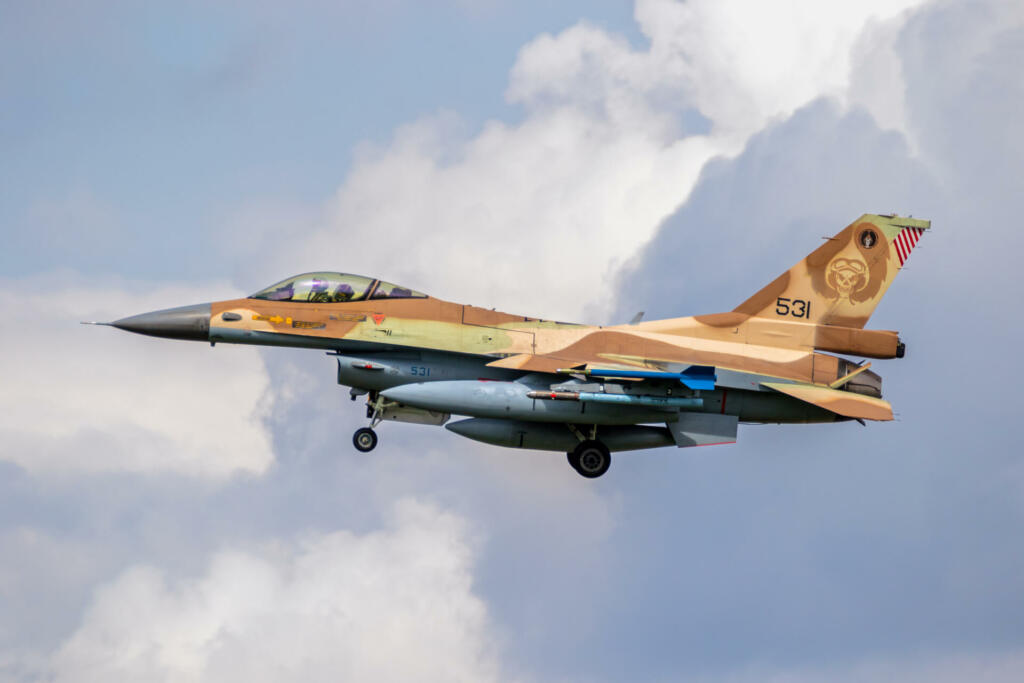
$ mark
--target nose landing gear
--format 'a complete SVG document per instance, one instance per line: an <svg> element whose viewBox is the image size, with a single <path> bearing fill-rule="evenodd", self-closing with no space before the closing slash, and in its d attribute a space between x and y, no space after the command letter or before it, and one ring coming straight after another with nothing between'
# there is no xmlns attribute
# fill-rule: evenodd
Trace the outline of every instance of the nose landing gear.
<svg viewBox="0 0 1024 683"><path fill-rule="evenodd" d="M356 430L353 436L353 443L356 449L362 452L368 452L373 450L376 446L378 442L378 437L375 431L367 427Z"/></svg>
<svg viewBox="0 0 1024 683"><path fill-rule="evenodd" d="M358 451L366 453L371 451L378 445L378 437L373 428L381 422L381 413L383 409L383 400L376 391L372 391L368 397L367 402L367 418L371 419L370 426L357 429L353 435L353 445Z"/></svg>

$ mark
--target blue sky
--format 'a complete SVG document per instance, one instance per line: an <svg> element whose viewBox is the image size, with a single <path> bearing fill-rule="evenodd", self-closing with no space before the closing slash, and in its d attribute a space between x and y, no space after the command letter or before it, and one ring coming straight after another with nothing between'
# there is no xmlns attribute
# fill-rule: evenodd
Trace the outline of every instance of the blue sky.
<svg viewBox="0 0 1024 683"><path fill-rule="evenodd" d="M94 235L72 237L90 242L93 262L67 247L70 227L61 227L61 237L48 242L24 237L3 258L6 273L32 273L41 262L165 279L208 275L218 268L215 258L196 259L196 252L208 252L219 215L257 196L316 202L334 190L348 168L357 144L387 140L396 126L437 110L456 110L471 128L490 118L515 119L520 113L503 101L503 83L521 45L540 32L560 30L578 20L585 5L589 22L630 28L629 3L514 3L326 3L310 2L285 10L270 5L101 3L87 8L71 2L6 7L2 31L4 46L2 141L5 153L0 214L16 236L36 229L32 207L57 201L88 203L107 226L106 239L97 245ZM144 253L154 246L183 260L154 263Z"/></svg>
<svg viewBox="0 0 1024 683"><path fill-rule="evenodd" d="M1008 372L1021 334L1019 269L1024 88L1016 70L1024 47L1024 13L1015 2L766 3L653 0L596 3L406 2L379 3L219 4L52 3L0 8L0 220L6 244L0 263L5 318L0 377L0 680L697 680L702 681L1019 680L1024 672L1024 467L1014 430L1020 402ZM321 353L156 341L78 322L245 294L295 272L319 267L381 275L448 299L530 314L598 322L727 311L864 211L931 217L933 225L871 322L908 340L907 359L875 363L900 419L890 424L742 428L736 446L623 454L601 480L584 481L556 454L492 449L428 427L385 424L373 455L355 453L349 434L364 421Z"/></svg>

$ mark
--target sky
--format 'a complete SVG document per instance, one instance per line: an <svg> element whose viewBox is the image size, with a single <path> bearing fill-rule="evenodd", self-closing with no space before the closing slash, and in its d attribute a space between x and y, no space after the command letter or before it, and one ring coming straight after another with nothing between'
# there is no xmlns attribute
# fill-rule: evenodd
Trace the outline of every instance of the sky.
<svg viewBox="0 0 1024 683"><path fill-rule="evenodd" d="M1014 1L757 2L740 0L334 2L82 3L0 3L0 304L0 681L468 680L477 681L1017 681L1024 677L1024 463L1015 426L1022 404L1010 373L1024 327L1019 312L1024 110L1024 6ZM163 341L77 323L249 294L294 273L321 269L374 275L451 300L531 315L601 324L730 310L862 213L893 211L934 221L870 324L901 331L908 357L874 363L898 417L892 424L742 427L733 447L623 453L599 481L579 478L559 454L489 448L437 428L385 423L373 454L355 452L350 433L366 421L320 352Z"/></svg>

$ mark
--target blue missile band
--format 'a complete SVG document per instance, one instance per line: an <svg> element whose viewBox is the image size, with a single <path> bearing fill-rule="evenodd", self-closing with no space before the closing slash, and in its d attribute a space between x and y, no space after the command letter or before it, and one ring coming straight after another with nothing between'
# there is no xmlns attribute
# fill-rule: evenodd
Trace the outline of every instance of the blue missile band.
<svg viewBox="0 0 1024 683"><path fill-rule="evenodd" d="M603 378L644 379L676 379L692 390L714 390L717 377L713 366L700 366L694 365L679 373L656 371L626 370L596 369L589 370L585 373L589 376Z"/></svg>

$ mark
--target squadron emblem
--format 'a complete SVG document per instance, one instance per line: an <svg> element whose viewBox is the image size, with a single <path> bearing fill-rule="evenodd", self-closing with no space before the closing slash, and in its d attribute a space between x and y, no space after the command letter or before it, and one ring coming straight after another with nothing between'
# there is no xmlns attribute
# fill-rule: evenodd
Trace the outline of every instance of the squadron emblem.
<svg viewBox="0 0 1024 683"><path fill-rule="evenodd" d="M874 230L870 229L862 231L859 238L861 246L866 249L871 249L878 241L877 235Z"/></svg>
<svg viewBox="0 0 1024 683"><path fill-rule="evenodd" d="M855 303L854 297L868 285L868 270L866 265L863 261L839 257L835 259L829 264L826 281L838 297L847 299L851 303Z"/></svg>
<svg viewBox="0 0 1024 683"><path fill-rule="evenodd" d="M888 276L889 251L879 229L873 223L863 222L849 228L845 239L835 239L813 256L818 265L810 270L812 285L817 294L834 301L843 301L852 305L858 305L874 299Z"/></svg>

